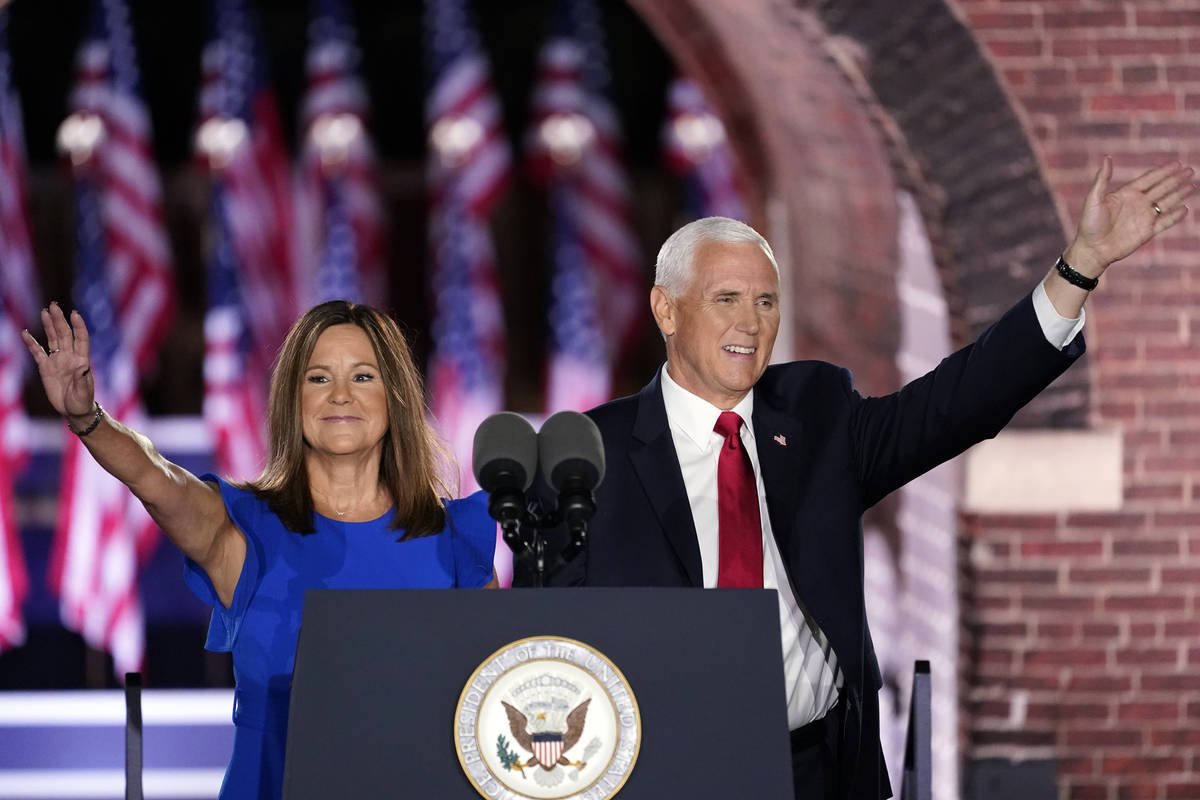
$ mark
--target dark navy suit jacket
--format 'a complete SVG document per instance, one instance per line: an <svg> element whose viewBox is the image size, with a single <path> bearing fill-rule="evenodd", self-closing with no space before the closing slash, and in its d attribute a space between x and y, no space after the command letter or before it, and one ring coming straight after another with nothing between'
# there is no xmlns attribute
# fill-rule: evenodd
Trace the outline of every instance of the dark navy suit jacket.
<svg viewBox="0 0 1200 800"><path fill-rule="evenodd" d="M891 794L879 742L878 695L881 679L865 614L861 516L866 509L908 481L1000 431L1012 416L1080 356L1085 346L1081 335L1060 352L1046 341L1029 295L971 344L947 357L934 370L887 397L863 397L855 391L848 370L816 360L770 366L754 388L753 425L772 528L795 594L828 637L844 673L847 704L841 769L847 797L875 800ZM598 511L590 523L588 550L551 579L553 585L702 587L701 562L692 515L669 428L658 375L639 394L609 402L588 412L604 438L607 473L596 494Z"/></svg>

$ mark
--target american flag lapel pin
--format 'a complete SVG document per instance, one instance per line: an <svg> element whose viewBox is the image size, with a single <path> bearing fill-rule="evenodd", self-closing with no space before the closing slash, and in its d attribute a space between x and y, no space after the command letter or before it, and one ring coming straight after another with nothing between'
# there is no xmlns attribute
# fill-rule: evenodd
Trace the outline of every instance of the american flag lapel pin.
<svg viewBox="0 0 1200 800"><path fill-rule="evenodd" d="M785 435L781 434L777 434L772 438L781 446L787 447L787 441Z"/></svg>

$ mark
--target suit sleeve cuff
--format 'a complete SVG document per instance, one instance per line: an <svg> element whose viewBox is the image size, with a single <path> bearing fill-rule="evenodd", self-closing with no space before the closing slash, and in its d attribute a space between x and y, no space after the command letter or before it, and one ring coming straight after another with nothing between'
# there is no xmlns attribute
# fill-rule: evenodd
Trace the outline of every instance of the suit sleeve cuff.
<svg viewBox="0 0 1200 800"><path fill-rule="evenodd" d="M1039 282L1033 292L1032 300L1036 315L1046 340L1058 350L1062 350L1066 345L1070 344L1082 329L1086 320L1086 310L1081 309L1079 317L1074 319L1065 318L1058 314L1047 294L1043 284Z"/></svg>

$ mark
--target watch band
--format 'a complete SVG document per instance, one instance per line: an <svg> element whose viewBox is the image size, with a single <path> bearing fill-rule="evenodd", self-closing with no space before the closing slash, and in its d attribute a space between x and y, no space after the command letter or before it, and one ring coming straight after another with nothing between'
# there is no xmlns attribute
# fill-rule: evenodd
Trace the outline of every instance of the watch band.
<svg viewBox="0 0 1200 800"><path fill-rule="evenodd" d="M1087 291L1093 291L1098 285L1098 278L1087 277L1074 269L1060 256L1055 264L1055 268L1060 275L1071 284Z"/></svg>

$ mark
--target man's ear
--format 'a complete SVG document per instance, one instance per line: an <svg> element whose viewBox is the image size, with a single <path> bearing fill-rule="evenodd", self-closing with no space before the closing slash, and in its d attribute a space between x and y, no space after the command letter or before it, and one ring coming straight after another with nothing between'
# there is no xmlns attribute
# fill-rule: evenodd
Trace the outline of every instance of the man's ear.
<svg viewBox="0 0 1200 800"><path fill-rule="evenodd" d="M657 325L664 336L670 336L675 333L676 327L674 302L665 288L660 285L656 285L651 289L650 300L651 309Z"/></svg>

